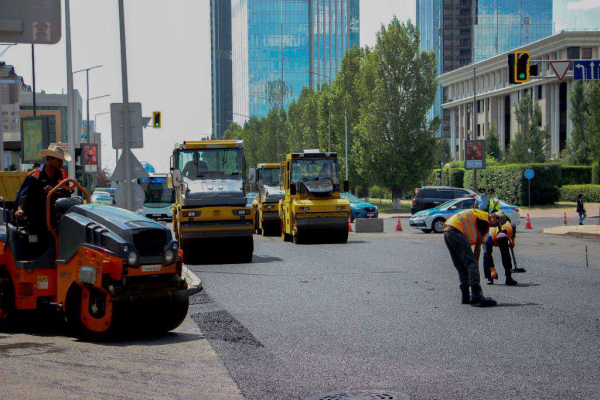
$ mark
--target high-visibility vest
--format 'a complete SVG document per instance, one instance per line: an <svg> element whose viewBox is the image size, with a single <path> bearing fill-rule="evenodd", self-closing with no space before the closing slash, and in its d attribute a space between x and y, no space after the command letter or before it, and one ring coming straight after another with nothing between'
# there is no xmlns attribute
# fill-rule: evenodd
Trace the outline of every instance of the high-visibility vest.
<svg viewBox="0 0 600 400"><path fill-rule="evenodd" d="M475 209L458 212L444 224L453 227L460 231L465 235L472 246L476 244L478 238L482 236L480 232L478 231L476 223L477 219L479 219L488 222L488 213L484 211Z"/></svg>
<svg viewBox="0 0 600 400"><path fill-rule="evenodd" d="M486 242L491 244L495 247L499 246L497 239L498 234L502 231L505 231L511 242L512 246L515 246L515 237L513 228L511 222L506 222L501 228L497 227L490 228L490 230L486 238Z"/></svg>
<svg viewBox="0 0 600 400"><path fill-rule="evenodd" d="M490 199L490 212L494 213L500 211L500 205L499 200L498 198L494 196L494 197Z"/></svg>
<svg viewBox="0 0 600 400"><path fill-rule="evenodd" d="M44 164L40 167L32 170L28 173L28 176L31 176L37 179L39 179L44 168ZM68 178L68 174L66 170L62 169L60 169L61 174L61 178L58 179L58 183L59 182Z"/></svg>

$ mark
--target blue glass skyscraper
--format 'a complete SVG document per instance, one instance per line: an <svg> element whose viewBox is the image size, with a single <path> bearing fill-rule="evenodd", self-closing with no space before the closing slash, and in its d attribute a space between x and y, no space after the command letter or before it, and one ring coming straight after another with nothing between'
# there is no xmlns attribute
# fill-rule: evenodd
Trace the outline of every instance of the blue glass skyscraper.
<svg viewBox="0 0 600 400"><path fill-rule="evenodd" d="M416 0L417 12L417 25L421 34L421 51L435 51L438 65L438 75L485 59L546 37L552 35L553 0ZM430 117L442 116L441 101L443 94L440 89L435 104L430 113ZM441 134L449 135L447 116L443 116Z"/></svg>
<svg viewBox="0 0 600 400"><path fill-rule="evenodd" d="M304 87L314 87L334 79L346 49L359 45L359 0L232 0L232 47L233 117L236 122L242 123L251 116L264 117L273 107L285 108L299 96Z"/></svg>

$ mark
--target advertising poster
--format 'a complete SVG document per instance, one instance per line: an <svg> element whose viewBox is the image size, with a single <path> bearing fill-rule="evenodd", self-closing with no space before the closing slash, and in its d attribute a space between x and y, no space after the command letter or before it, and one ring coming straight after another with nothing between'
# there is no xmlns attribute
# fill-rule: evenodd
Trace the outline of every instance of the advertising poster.
<svg viewBox="0 0 600 400"><path fill-rule="evenodd" d="M84 162L83 163L85 172L96 172L98 165L98 144L93 144L86 143L81 145L83 148L83 158Z"/></svg>
<svg viewBox="0 0 600 400"><path fill-rule="evenodd" d="M485 140L469 140L465 142L465 169L470 170L485 169L486 153L486 149Z"/></svg>
<svg viewBox="0 0 600 400"><path fill-rule="evenodd" d="M22 161L25 163L42 163L45 161L38 156L39 151L47 147L49 142L48 121L48 117L26 117L21 119L21 133Z"/></svg>

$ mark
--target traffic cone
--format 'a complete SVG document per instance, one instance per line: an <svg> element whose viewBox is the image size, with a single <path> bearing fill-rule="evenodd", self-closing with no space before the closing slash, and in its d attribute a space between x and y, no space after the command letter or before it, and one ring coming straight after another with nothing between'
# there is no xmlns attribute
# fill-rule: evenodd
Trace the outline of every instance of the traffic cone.
<svg viewBox="0 0 600 400"><path fill-rule="evenodd" d="M529 214L527 214L526 223L525 229L532 229L532 227Z"/></svg>
<svg viewBox="0 0 600 400"><path fill-rule="evenodd" d="M566 212L564 212L564 215L563 226L567 226L567 221Z"/></svg>
<svg viewBox="0 0 600 400"><path fill-rule="evenodd" d="M351 218L349 215L348 220L348 232L353 232L353 230L351 222Z"/></svg>
<svg viewBox="0 0 600 400"><path fill-rule="evenodd" d="M402 228L400 216L398 216L397 221L396 229L394 230L398 231L402 231Z"/></svg>

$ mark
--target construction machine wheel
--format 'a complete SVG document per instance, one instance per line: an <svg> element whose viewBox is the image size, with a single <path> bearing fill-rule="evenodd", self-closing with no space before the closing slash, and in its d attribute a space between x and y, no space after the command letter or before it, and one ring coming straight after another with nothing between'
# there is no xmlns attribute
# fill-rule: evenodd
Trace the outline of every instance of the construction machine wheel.
<svg viewBox="0 0 600 400"><path fill-rule="evenodd" d="M65 314L67 322L75 335L81 339L93 341L101 341L111 337L114 333L113 305L109 295L94 288L81 287L77 284L73 284L67 294L65 308Z"/></svg>
<svg viewBox="0 0 600 400"><path fill-rule="evenodd" d="M240 248L240 252L238 256L238 262L243 263L251 263L253 259L254 246L253 237L247 238L242 238L239 248Z"/></svg>
<svg viewBox="0 0 600 400"><path fill-rule="evenodd" d="M336 239L335 243L344 244L346 244L348 240L348 231L346 231L344 232L339 233L336 235Z"/></svg>
<svg viewBox="0 0 600 400"><path fill-rule="evenodd" d="M303 244L303 239L299 231L298 226L297 220L294 220L294 222L292 230L292 240L294 244Z"/></svg>
<svg viewBox="0 0 600 400"><path fill-rule="evenodd" d="M15 309L15 302L14 304L15 297L13 284L9 274L4 271L0 271L0 322L7 319L7 315Z"/></svg>
<svg viewBox="0 0 600 400"><path fill-rule="evenodd" d="M196 264L200 263L200 258L202 253L201 249L201 245L198 243L190 243L189 241L181 242L181 248L183 252L183 264Z"/></svg>
<svg viewBox="0 0 600 400"><path fill-rule="evenodd" d="M168 292L168 296L165 296L165 299L157 302L156 306L152 308L151 315L147 321L147 332L158 334L168 332L177 328L184 320L187 314L189 306L189 294L187 289L175 290L177 291Z"/></svg>
<svg viewBox="0 0 600 400"><path fill-rule="evenodd" d="M283 241L286 242L290 242L292 238L291 235L286 233L285 226L285 213L282 218L281 225L281 236Z"/></svg>

